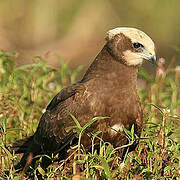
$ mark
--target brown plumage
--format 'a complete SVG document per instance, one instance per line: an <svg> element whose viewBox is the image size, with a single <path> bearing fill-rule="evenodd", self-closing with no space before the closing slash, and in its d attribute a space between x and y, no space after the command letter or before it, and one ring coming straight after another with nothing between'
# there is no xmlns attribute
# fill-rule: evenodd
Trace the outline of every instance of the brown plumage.
<svg viewBox="0 0 180 180"><path fill-rule="evenodd" d="M85 74L82 80L61 90L53 99L47 107L45 112L42 116L35 134L25 139L16 141L12 146L16 153L25 153L16 168L22 168L25 166L27 157L30 153L34 156L41 154L46 154L50 155L59 153L61 157L63 155L72 143L76 143L77 137L76 132L68 130L68 127L75 125L75 124L70 114L74 115L78 120L82 126L95 117L101 116L106 117L111 117L102 120L98 120L91 125L87 130L89 132L96 130L102 131L102 137L104 141L108 141L115 147L128 143L123 132L123 127L130 130L134 123L135 129L135 133L140 136L143 120L142 115L142 111L138 94L136 89L138 68L142 63L143 59L155 62L154 44L150 38L144 33L134 28L117 28L107 32L106 43L101 51L97 56ZM82 143L88 150L91 145L90 139L87 135L82 136ZM45 160L41 165L45 167L50 163Z"/></svg>

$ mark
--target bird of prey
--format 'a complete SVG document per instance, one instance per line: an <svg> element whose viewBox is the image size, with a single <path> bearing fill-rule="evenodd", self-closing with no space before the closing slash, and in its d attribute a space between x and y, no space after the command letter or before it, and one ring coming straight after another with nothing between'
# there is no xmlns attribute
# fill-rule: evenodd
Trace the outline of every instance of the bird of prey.
<svg viewBox="0 0 180 180"><path fill-rule="evenodd" d="M71 144L77 142L78 137L76 132L67 128L76 125L71 115L75 116L82 127L84 125L89 121L95 117L109 117L107 118L95 121L87 130L87 132L92 132L96 130L101 131L102 139L111 143L115 147L121 146L128 143L123 131L124 128L130 130L134 124L135 133L140 137L143 121L143 116L139 97L137 91L137 76L138 70L144 59L154 63L156 62L155 50L155 46L150 37L143 32L135 28L120 27L107 31L106 41L104 46L92 63L81 80L63 89L55 96L47 107L39 122L36 132L31 136L21 140L17 140L13 145L15 153L23 153L21 160L15 167L21 169L26 165L27 159L30 154L34 157L38 155L45 154L51 156L52 154L58 154L63 155L64 153ZM84 134L81 141L85 148L90 148L91 144L90 137ZM44 160L44 166L42 162L44 167L49 164ZM31 165L35 160L33 159Z"/></svg>

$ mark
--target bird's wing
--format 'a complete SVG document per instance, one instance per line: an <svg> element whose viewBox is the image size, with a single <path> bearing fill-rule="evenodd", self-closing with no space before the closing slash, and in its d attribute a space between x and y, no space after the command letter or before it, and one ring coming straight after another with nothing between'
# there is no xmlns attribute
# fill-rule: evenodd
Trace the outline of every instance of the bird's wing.
<svg viewBox="0 0 180 180"><path fill-rule="evenodd" d="M52 100L48 106L47 105L46 111L42 116L39 123L38 127L34 135L34 139L38 145L39 144L40 144L42 148L46 149L48 151L55 151L60 148L59 147L63 146L68 143L74 138L72 130L67 129L70 126L75 125L73 120L70 114L74 114L76 112L82 112L83 106L81 101L81 97L84 91L84 85L80 83L76 83L61 90Z"/></svg>
<svg viewBox="0 0 180 180"><path fill-rule="evenodd" d="M46 110L51 110L56 107L57 107L57 105L63 101L64 101L74 95L75 95L75 94L78 90L80 87L79 83L75 84L74 84L67 87L61 90L51 101L47 107Z"/></svg>

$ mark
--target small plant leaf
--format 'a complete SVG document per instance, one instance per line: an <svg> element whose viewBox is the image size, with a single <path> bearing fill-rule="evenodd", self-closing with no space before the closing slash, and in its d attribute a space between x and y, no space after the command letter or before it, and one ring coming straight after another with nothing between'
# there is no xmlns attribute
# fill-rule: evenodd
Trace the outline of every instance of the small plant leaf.
<svg viewBox="0 0 180 180"><path fill-rule="evenodd" d="M113 180L113 177L110 171L110 169L108 163L104 160L102 164L103 167L106 175L107 175L108 179Z"/></svg>
<svg viewBox="0 0 180 180"><path fill-rule="evenodd" d="M109 118L107 117L96 117L94 118L87 123L82 127L81 132L82 132L92 124L96 121L99 120Z"/></svg>
<svg viewBox="0 0 180 180"><path fill-rule="evenodd" d="M74 117L71 113L70 115L76 124L79 130L80 130L81 132L82 128L79 122L75 117L75 115Z"/></svg>

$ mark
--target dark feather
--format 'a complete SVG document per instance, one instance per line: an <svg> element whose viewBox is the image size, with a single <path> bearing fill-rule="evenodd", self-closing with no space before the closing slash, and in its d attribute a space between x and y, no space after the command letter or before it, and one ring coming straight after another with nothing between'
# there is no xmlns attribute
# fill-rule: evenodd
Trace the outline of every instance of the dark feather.
<svg viewBox="0 0 180 180"><path fill-rule="evenodd" d="M13 151L14 149L15 153L23 153L27 152L29 145L29 144L33 139L33 137L31 136L26 138L18 140L17 140L12 144L11 151Z"/></svg>

